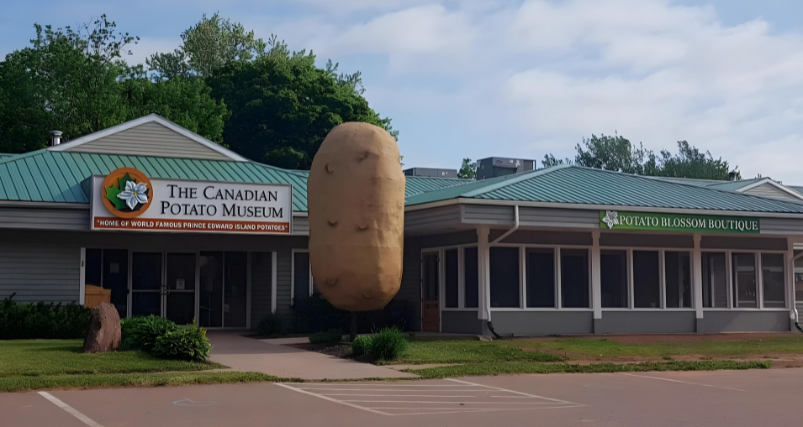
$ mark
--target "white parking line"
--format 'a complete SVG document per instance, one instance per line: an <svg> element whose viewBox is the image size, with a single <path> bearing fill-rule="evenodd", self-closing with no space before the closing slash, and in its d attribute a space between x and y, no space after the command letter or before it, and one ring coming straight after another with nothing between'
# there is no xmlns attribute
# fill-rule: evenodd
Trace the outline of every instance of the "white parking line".
<svg viewBox="0 0 803 427"><path fill-rule="evenodd" d="M522 410L571 408L585 406L581 404L516 391L459 380L446 379L436 384L388 384L366 383L345 384L309 383L275 383L284 388L376 414L390 416L465 413ZM364 393L371 390L376 393Z"/></svg>
<svg viewBox="0 0 803 427"><path fill-rule="evenodd" d="M38 392L41 396L45 398L60 408L72 415L76 418L81 421L85 424L91 427L104 427L85 415L70 406L57 398L46 392Z"/></svg>
<svg viewBox="0 0 803 427"><path fill-rule="evenodd" d="M715 388L734 391L742 392L746 392L745 390L734 388L718 386L701 383L691 382L671 379L659 377L644 375L639 375L627 373L622 373L622 375L640 378L647 379L660 380L664 381L684 384L701 386L704 387Z"/></svg>

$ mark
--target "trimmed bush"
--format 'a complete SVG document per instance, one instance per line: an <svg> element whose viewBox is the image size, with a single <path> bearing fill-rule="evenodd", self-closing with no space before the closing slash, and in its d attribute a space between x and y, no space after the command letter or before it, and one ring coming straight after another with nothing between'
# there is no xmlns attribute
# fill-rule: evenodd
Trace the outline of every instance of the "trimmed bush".
<svg viewBox="0 0 803 427"><path fill-rule="evenodd" d="M157 338L152 350L152 354L157 357L164 358L203 361L207 358L211 349L211 345L206 337L206 330L194 323L189 325L185 328L170 332Z"/></svg>
<svg viewBox="0 0 803 427"><path fill-rule="evenodd" d="M0 339L82 339L86 336L91 318L90 309L73 303L66 305L40 302L33 304L18 303L12 300L14 293L8 298L4 299L0 304Z"/></svg>
<svg viewBox="0 0 803 427"><path fill-rule="evenodd" d="M258 334L263 335L279 335L282 331L282 323L280 318L276 315L271 313L264 316L259 323L256 329Z"/></svg>
<svg viewBox="0 0 803 427"><path fill-rule="evenodd" d="M312 335L309 339L311 343L337 343L341 341L343 336L343 333L341 329L331 329L327 331L318 332Z"/></svg>
<svg viewBox="0 0 803 427"><path fill-rule="evenodd" d="M155 315L121 318L121 350L139 350L151 352L155 345L158 338L172 332L178 331L180 327L170 320Z"/></svg>
<svg viewBox="0 0 803 427"><path fill-rule="evenodd" d="M371 339L369 351L370 355L376 359L389 360L394 359L406 349L408 342L406 336L401 330L394 326L383 328Z"/></svg>
<svg viewBox="0 0 803 427"><path fill-rule="evenodd" d="M370 336L357 336L352 343L352 355L356 357L362 356L368 353L371 345L372 340Z"/></svg>

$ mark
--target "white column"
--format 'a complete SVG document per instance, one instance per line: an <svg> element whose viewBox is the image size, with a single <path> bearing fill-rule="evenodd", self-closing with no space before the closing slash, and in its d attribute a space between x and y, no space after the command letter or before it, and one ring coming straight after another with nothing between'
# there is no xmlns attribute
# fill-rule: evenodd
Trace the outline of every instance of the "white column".
<svg viewBox="0 0 803 427"><path fill-rule="evenodd" d="M85 303L86 267L86 248L81 247L80 250L80 259L79 282L79 305L84 307Z"/></svg>
<svg viewBox="0 0 803 427"><path fill-rule="evenodd" d="M489 228L485 227L481 227L477 229L478 239L478 282L479 308L478 317L482 320L491 320L490 305L490 291L489 268Z"/></svg>
<svg viewBox="0 0 803 427"><path fill-rule="evenodd" d="M701 241L701 234L693 234L694 248L692 254L693 278L694 300L694 304L696 315L696 319L703 319L703 295L702 272L702 259L700 243Z"/></svg>
<svg viewBox="0 0 803 427"><path fill-rule="evenodd" d="M593 245L591 251L591 281L592 297L593 319L602 319L601 302L601 279L600 256L600 230L592 231Z"/></svg>

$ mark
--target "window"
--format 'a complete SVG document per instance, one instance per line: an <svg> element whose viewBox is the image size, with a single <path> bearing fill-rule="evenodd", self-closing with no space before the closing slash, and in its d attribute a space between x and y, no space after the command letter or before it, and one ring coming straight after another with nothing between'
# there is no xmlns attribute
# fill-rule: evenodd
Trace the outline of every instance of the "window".
<svg viewBox="0 0 803 427"><path fill-rule="evenodd" d="M102 287L102 257L100 249L85 249L85 284L100 287Z"/></svg>
<svg viewBox="0 0 803 427"><path fill-rule="evenodd" d="M633 289L634 307L639 308L661 308L660 297L661 292L660 287L659 251L633 251Z"/></svg>
<svg viewBox="0 0 803 427"><path fill-rule="evenodd" d="M668 251L664 252L665 266L666 308L691 308L691 273L690 252L683 252Z"/></svg>
<svg viewBox="0 0 803 427"><path fill-rule="evenodd" d="M459 285L458 278L458 273L459 269L458 264L458 249L450 249L444 251L444 270L445 302L445 307L452 308L458 308L458 289Z"/></svg>
<svg viewBox="0 0 803 427"><path fill-rule="evenodd" d="M465 297L464 307L469 308L478 308L478 302L478 248L476 247L464 248L464 299Z"/></svg>
<svg viewBox="0 0 803 427"><path fill-rule="evenodd" d="M743 308L755 308L758 306L757 301L757 296L755 256L753 253L732 253L732 268L734 307Z"/></svg>
<svg viewBox="0 0 803 427"><path fill-rule="evenodd" d="M225 327L246 327L247 301L247 281L248 261L246 252L225 252L225 258L224 299L223 314L224 318L223 322Z"/></svg>
<svg viewBox="0 0 803 427"><path fill-rule="evenodd" d="M626 308L629 306L628 301L628 284L627 261L627 252L619 250L602 250L600 257L601 279L601 293L602 307L617 308Z"/></svg>
<svg viewBox="0 0 803 427"><path fill-rule="evenodd" d="M530 248L526 250L526 278L527 282L526 287L527 307L555 307L555 277L554 250L550 248L546 249L536 249Z"/></svg>
<svg viewBox="0 0 803 427"><path fill-rule="evenodd" d="M304 303L308 300L310 293L310 280L311 275L310 270L310 258L308 252L293 252L293 305Z"/></svg>
<svg viewBox="0 0 803 427"><path fill-rule="evenodd" d="M764 307L771 308L783 308L786 306L785 295L785 287L784 254L769 254L765 253L761 255L761 262L763 293L763 301Z"/></svg>
<svg viewBox="0 0 803 427"><path fill-rule="evenodd" d="M701 254L702 266L702 275L704 307L715 308L728 308L727 283L726 253L714 253L704 252Z"/></svg>
<svg viewBox="0 0 803 427"><path fill-rule="evenodd" d="M199 325L205 327L223 327L223 278L224 252L201 252L200 257L200 281L199 304Z"/></svg>
<svg viewBox="0 0 803 427"><path fill-rule="evenodd" d="M490 247L490 297L491 307L520 307L519 298L519 284L520 280L519 267L519 247Z"/></svg>
<svg viewBox="0 0 803 427"><path fill-rule="evenodd" d="M117 250L103 249L103 277L102 275L103 288L111 290L111 302L116 308L121 318L126 316L127 312L128 292L128 250ZM161 283L161 277L158 282Z"/></svg>
<svg viewBox="0 0 803 427"><path fill-rule="evenodd" d="M589 308L589 259L588 250L584 249L560 249L561 287L561 307L568 308Z"/></svg>

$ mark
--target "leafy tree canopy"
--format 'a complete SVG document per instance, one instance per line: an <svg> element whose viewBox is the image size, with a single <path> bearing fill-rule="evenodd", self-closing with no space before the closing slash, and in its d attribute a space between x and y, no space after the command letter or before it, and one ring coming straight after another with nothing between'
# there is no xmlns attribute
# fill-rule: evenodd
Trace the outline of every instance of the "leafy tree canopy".
<svg viewBox="0 0 803 427"><path fill-rule="evenodd" d="M583 138L583 144L576 146L577 154L574 159L557 159L551 154L544 155L543 163L545 167L561 164L573 164L600 169L640 175L719 180L727 180L731 171L730 164L720 158L714 159L710 152L702 152L685 141L678 141L678 154L673 154L667 150L662 150L657 156L650 150L645 149L640 142L637 148L627 139L619 135L609 136L603 134L599 136L593 135L588 139ZM733 170L737 175L737 179L742 179L737 166Z"/></svg>
<svg viewBox="0 0 803 427"><path fill-rule="evenodd" d="M459 170L457 174L458 178L469 179L476 179L477 166L476 162L472 162L470 158L464 158L462 162L461 168Z"/></svg>

